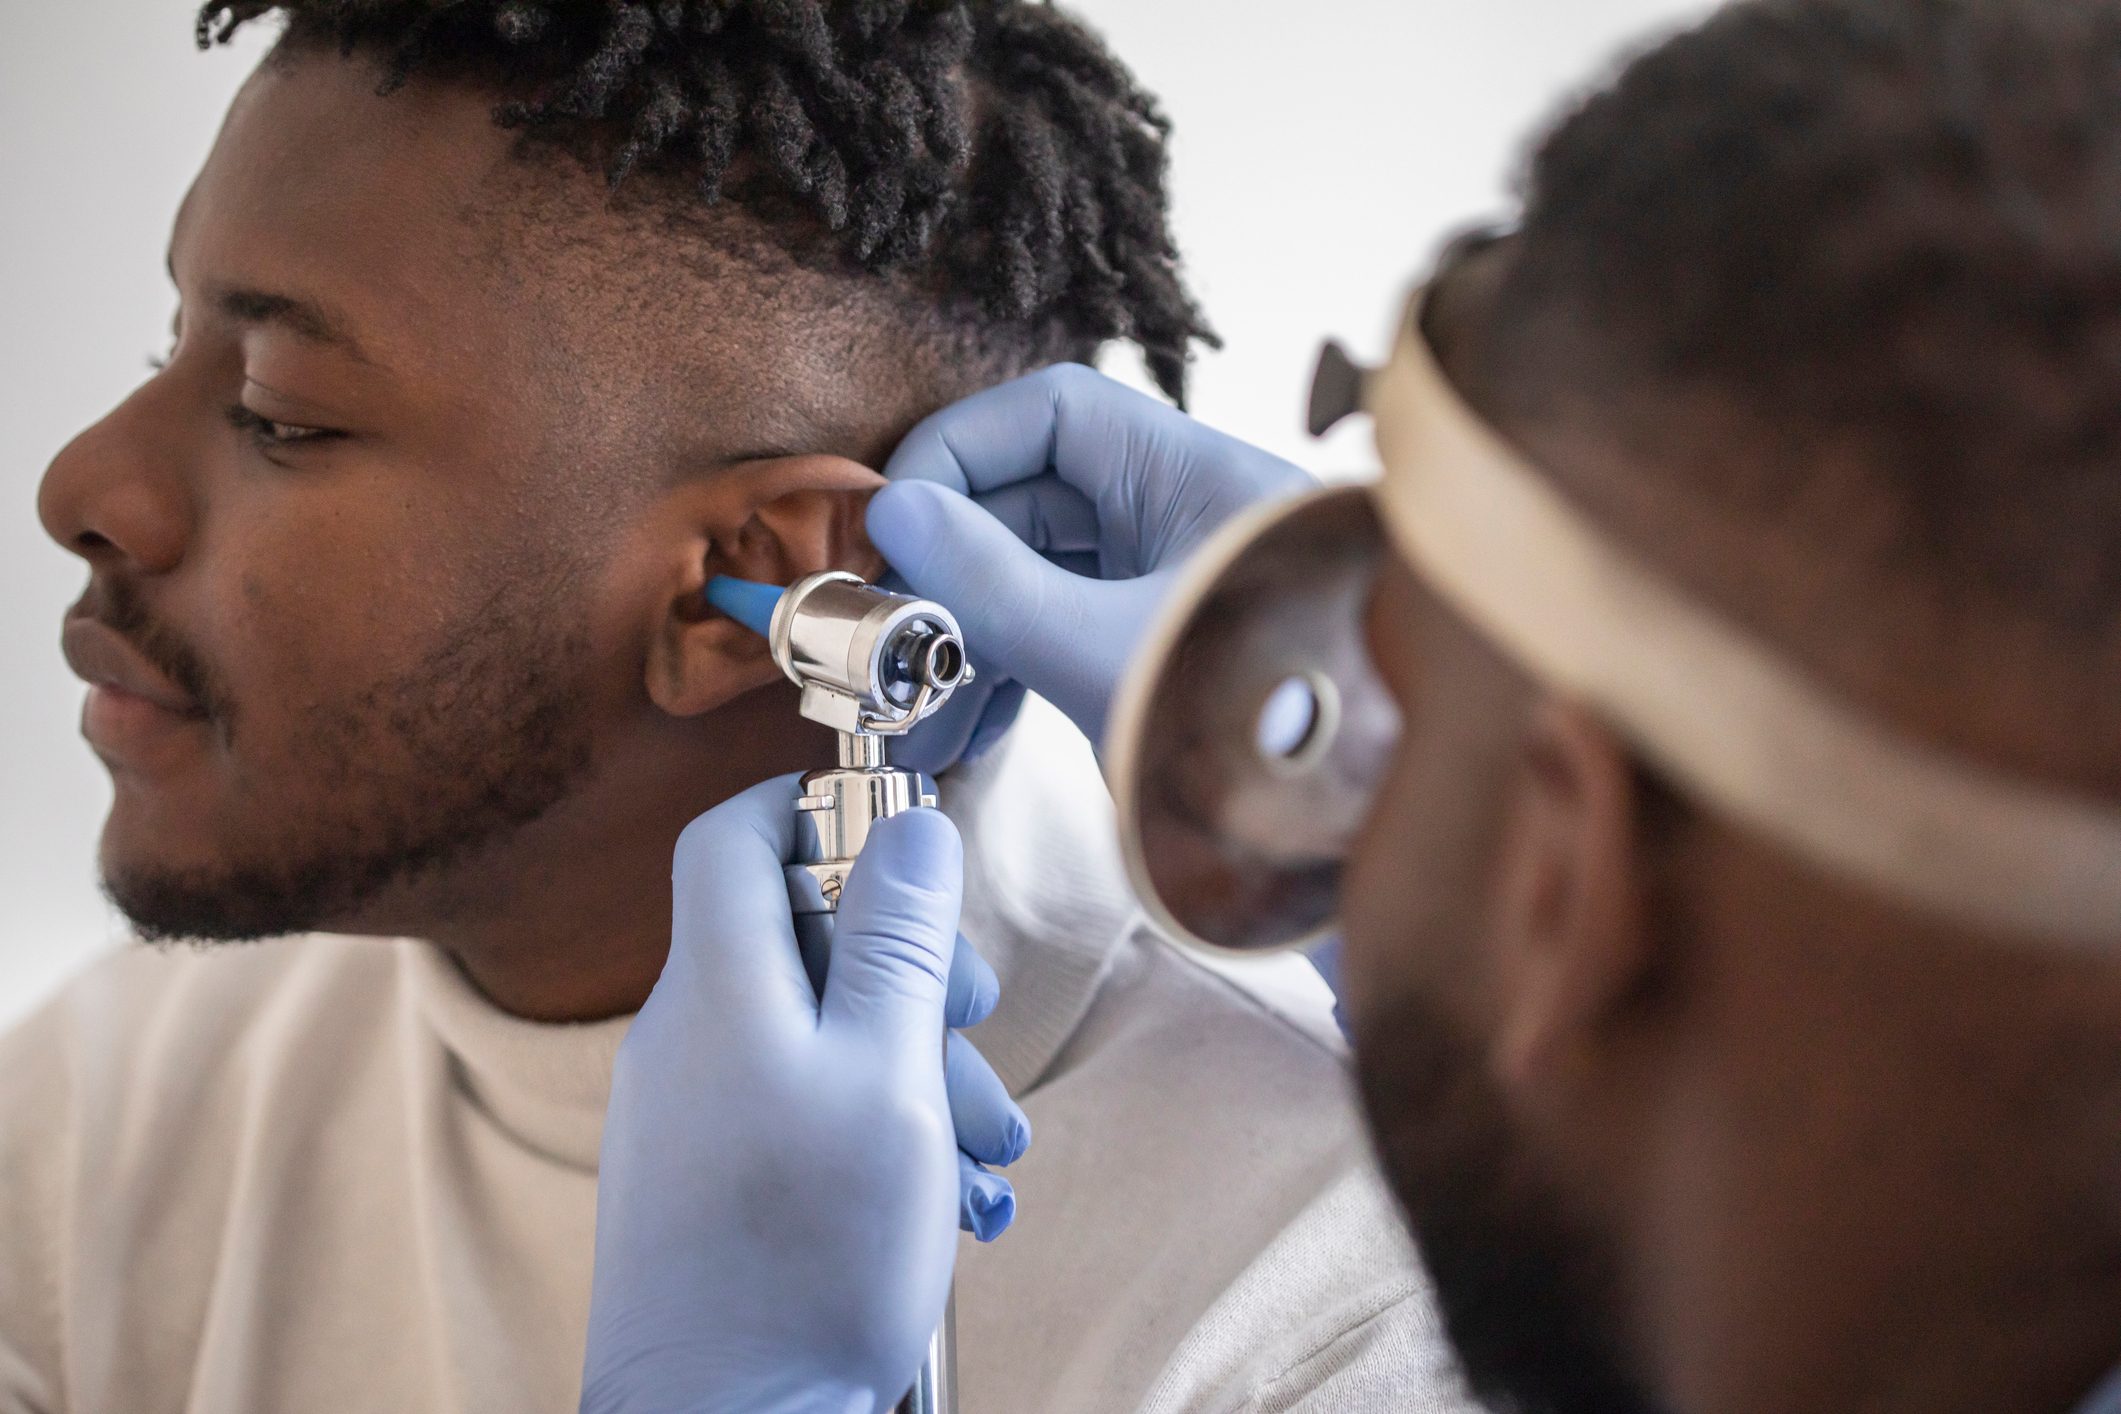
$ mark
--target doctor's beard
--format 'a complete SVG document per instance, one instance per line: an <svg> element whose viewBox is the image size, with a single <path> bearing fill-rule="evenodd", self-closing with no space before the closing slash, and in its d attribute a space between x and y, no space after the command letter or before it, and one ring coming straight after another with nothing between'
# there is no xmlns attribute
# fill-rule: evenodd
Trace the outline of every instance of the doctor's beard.
<svg viewBox="0 0 2121 1414"><path fill-rule="evenodd" d="M1511 1127L1504 1099L1482 1069L1479 1051L1440 1010L1404 994L1385 1007L1356 1047L1362 1096L1382 1164L1413 1231L1435 1288L1445 1327L1475 1394L1508 1414L1664 1414L1662 1407L1632 1375L1615 1327L1619 1288L1605 1246L1588 1225L1576 1220Z"/></svg>

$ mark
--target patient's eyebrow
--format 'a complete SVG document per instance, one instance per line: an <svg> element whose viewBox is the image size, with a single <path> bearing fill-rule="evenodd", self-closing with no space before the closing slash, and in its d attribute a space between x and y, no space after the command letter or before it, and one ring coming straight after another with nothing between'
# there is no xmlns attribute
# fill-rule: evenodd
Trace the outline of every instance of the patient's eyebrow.
<svg viewBox="0 0 2121 1414"><path fill-rule="evenodd" d="M313 343L334 348L362 362L373 363L341 317L315 302L274 292L245 288L232 288L220 292L214 303L222 314L238 323L275 326Z"/></svg>

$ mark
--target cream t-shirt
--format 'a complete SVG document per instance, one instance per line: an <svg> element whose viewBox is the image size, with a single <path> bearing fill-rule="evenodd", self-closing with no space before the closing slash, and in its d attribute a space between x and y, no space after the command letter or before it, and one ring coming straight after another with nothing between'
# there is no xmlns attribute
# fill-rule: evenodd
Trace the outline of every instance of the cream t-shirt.
<svg viewBox="0 0 2121 1414"><path fill-rule="evenodd" d="M131 949L94 967L0 1043L0 1412L46 1414L294 1414L303 1411L535 1414L575 1407L592 1260L596 1159L612 1061L627 1020L565 1027L521 1021L488 1005L438 951L417 941L314 937L196 951ZM996 754L944 781L945 804L969 842L965 932L1003 977L1003 1006L974 1036L1032 1117L1037 1143L1011 1174L1021 1199L1016 1227L997 1244L962 1248L957 1302L964 1411L1447 1411L1465 1408L1423 1282L1368 1162L1323 990L1297 961L1238 972L1203 966L1153 935L1124 890L1096 768L1080 738L1037 704Z"/></svg>

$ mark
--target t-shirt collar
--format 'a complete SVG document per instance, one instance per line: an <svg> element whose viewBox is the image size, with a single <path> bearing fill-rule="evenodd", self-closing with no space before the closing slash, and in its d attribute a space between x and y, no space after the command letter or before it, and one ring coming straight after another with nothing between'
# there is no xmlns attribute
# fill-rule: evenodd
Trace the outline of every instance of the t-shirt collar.
<svg viewBox="0 0 2121 1414"><path fill-rule="evenodd" d="M1090 747L1055 710L1032 697L1019 722L987 756L944 775L939 784L942 807L966 838L967 874L962 928L1003 982L1000 1006L971 1036L1014 1094L1033 1087L1086 1015L1113 952L1140 920L1119 859L1111 805ZM631 1017L581 1024L536 1023L505 1013L487 1001L447 956L429 944L403 942L401 965L417 1021L448 1051L469 1098L521 1141L573 1166L594 1170L614 1058Z"/></svg>

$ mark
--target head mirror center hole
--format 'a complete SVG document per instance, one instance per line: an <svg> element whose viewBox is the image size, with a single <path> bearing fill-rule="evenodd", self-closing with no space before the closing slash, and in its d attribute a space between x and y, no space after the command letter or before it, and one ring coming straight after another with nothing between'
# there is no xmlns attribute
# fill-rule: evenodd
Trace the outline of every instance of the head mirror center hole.
<svg viewBox="0 0 2121 1414"><path fill-rule="evenodd" d="M1254 721L1254 745L1262 762L1285 769L1299 769L1312 763L1327 750L1338 724L1339 694L1330 680L1313 671L1283 678L1267 695Z"/></svg>

